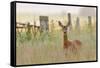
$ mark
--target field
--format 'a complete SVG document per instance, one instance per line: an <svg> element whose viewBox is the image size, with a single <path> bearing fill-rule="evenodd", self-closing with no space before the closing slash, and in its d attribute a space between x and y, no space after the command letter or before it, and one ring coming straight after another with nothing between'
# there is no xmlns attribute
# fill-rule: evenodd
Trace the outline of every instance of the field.
<svg viewBox="0 0 100 68"><path fill-rule="evenodd" d="M17 65L38 64L53 63L70 62L88 61L92 61L96 60L96 31L94 30L85 29L81 31L80 32L75 30L73 30L69 32L68 31L68 36L69 40L76 40L76 39L81 41L82 42L82 46L77 53L71 52L72 51L67 51L63 49L63 34L62 30L57 30L53 32L44 32L40 35L39 31L34 37L34 34L28 34L28 36L26 32L17 33L16 53L16 57Z"/></svg>
<svg viewBox="0 0 100 68"><path fill-rule="evenodd" d="M96 17L96 11L97 11L96 7L92 7L92 8L88 6L87 7L83 6L82 7L78 6L66 6L60 5L62 6L55 5L39 4L17 3L16 6L16 65L22 65L37 64L41 64L56 63L71 62L90 61L95 61L97 60L96 49L97 48L96 41L97 41L96 36L96 22L97 24Z"/></svg>

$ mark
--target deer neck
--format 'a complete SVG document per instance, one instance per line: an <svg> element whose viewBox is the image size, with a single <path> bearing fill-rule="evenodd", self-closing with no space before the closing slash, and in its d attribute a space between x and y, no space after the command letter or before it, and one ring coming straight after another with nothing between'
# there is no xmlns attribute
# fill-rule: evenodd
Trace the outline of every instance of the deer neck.
<svg viewBox="0 0 100 68"><path fill-rule="evenodd" d="M64 32L64 41L68 41L68 39L67 32Z"/></svg>

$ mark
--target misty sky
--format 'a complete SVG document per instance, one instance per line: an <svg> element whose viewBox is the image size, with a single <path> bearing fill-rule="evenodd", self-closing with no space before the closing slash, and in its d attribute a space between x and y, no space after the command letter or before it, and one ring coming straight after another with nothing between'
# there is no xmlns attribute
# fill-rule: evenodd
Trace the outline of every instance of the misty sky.
<svg viewBox="0 0 100 68"><path fill-rule="evenodd" d="M96 8L90 7L84 7L70 6L63 6L59 5L61 6L57 5L43 5L45 4L41 5L43 4L37 4L39 5L35 4L21 3L17 3L17 7L16 5L17 9L17 13L20 14L30 14L34 15L32 14L37 15L54 15L67 14L69 12L75 15L78 15L85 16L83 15L88 16L95 16L96 14Z"/></svg>

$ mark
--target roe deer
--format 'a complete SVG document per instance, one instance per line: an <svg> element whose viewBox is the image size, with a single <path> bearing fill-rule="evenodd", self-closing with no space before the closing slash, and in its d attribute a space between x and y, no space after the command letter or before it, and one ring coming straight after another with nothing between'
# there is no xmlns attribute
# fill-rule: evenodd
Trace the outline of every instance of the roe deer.
<svg viewBox="0 0 100 68"><path fill-rule="evenodd" d="M80 41L81 40L69 40L68 38L67 31L68 33L68 28L70 25L70 21L68 21L68 24L66 26L62 25L61 21L58 21L59 26L62 28L63 34L63 42L64 40L63 48L67 50L70 49L68 50L72 49L70 50L75 51L79 50L82 44ZM70 14L68 14L69 19L68 20L70 19Z"/></svg>

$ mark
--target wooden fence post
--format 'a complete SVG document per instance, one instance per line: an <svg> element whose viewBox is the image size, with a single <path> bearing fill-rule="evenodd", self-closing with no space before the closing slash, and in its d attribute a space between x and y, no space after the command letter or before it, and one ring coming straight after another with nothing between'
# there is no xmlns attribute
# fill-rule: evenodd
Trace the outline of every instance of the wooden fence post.
<svg viewBox="0 0 100 68"><path fill-rule="evenodd" d="M92 17L90 16L88 16L88 27L91 28L92 26Z"/></svg>
<svg viewBox="0 0 100 68"><path fill-rule="evenodd" d="M68 13L68 22L70 23L69 30L72 30L72 26L71 19L71 13Z"/></svg>
<svg viewBox="0 0 100 68"><path fill-rule="evenodd" d="M80 20L78 16L76 19L76 23L75 27L76 31L80 31Z"/></svg>
<svg viewBox="0 0 100 68"><path fill-rule="evenodd" d="M26 35L27 33L27 39L30 40L31 38L31 29L29 21L27 25L27 30Z"/></svg>

